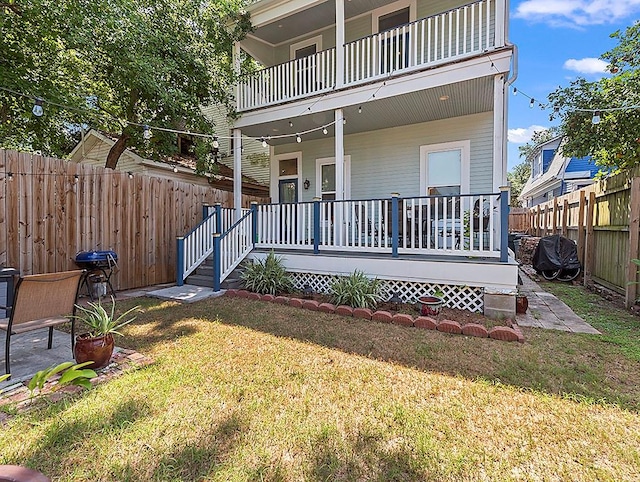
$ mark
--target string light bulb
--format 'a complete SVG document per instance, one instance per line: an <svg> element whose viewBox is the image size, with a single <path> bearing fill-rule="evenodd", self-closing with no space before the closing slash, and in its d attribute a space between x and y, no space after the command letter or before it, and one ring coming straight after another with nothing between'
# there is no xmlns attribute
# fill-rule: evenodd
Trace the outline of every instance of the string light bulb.
<svg viewBox="0 0 640 482"><path fill-rule="evenodd" d="M322 131L324 135L327 135L328 131L326 126L324 126Z"/></svg>
<svg viewBox="0 0 640 482"><path fill-rule="evenodd" d="M34 106L33 107L32 111L33 115L37 117L41 117L43 114L43 100L40 98L35 98Z"/></svg>
<svg viewBox="0 0 640 482"><path fill-rule="evenodd" d="M518 90L515 86L513 89L513 95L516 96L518 92Z"/></svg>
<svg viewBox="0 0 640 482"><path fill-rule="evenodd" d="M129 179L133 179L133 177L134 177L132 172L130 171L126 174L128 174Z"/></svg>
<svg viewBox="0 0 640 482"><path fill-rule="evenodd" d="M147 141L151 139L152 135L152 133L148 125L144 125L143 130L143 139Z"/></svg>
<svg viewBox="0 0 640 482"><path fill-rule="evenodd" d="M359 106L358 111L359 114L363 113L362 112L362 106Z"/></svg>
<svg viewBox="0 0 640 482"><path fill-rule="evenodd" d="M532 108L534 108L535 104L535 100L533 97L530 102L530 103L529 107Z"/></svg>
<svg viewBox="0 0 640 482"><path fill-rule="evenodd" d="M592 118L592 124L596 125L600 123L601 121L600 111L595 111Z"/></svg>
<svg viewBox="0 0 640 482"><path fill-rule="evenodd" d="M346 125L347 121L347 119L345 118L343 118L343 125Z"/></svg>
<svg viewBox="0 0 640 482"><path fill-rule="evenodd" d="M296 134L296 141L297 143L301 143L302 141L300 134Z"/></svg>
<svg viewBox="0 0 640 482"><path fill-rule="evenodd" d="M177 165L174 165L173 170L174 173L178 173L178 169Z"/></svg>
<svg viewBox="0 0 640 482"><path fill-rule="evenodd" d="M289 127L293 127L293 123L290 119L289 123Z"/></svg>
<svg viewBox="0 0 640 482"><path fill-rule="evenodd" d="M267 148L268 145L266 140L263 136L261 139L261 143L263 148Z"/></svg>
<svg viewBox="0 0 640 482"><path fill-rule="evenodd" d="M8 172L7 175L7 179L8 181L12 181L13 179L13 174L12 172Z"/></svg>
<svg viewBox="0 0 640 482"><path fill-rule="evenodd" d="M218 149L219 147L218 137L216 136L214 136L213 140L212 145L214 149Z"/></svg>

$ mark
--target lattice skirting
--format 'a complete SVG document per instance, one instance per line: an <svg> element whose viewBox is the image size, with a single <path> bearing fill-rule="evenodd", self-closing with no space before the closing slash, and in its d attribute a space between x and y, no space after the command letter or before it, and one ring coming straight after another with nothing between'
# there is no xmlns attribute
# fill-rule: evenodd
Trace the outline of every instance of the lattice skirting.
<svg viewBox="0 0 640 482"><path fill-rule="evenodd" d="M479 287L445 285L397 280L382 280L383 297L390 298L393 292L399 293L405 303L415 303L419 297L431 295L438 291L442 292L445 303L447 307L467 310L473 312L483 312L483 289ZM289 272L297 289L302 289L308 284L316 293L329 293L331 284L338 278L337 276L298 272Z"/></svg>

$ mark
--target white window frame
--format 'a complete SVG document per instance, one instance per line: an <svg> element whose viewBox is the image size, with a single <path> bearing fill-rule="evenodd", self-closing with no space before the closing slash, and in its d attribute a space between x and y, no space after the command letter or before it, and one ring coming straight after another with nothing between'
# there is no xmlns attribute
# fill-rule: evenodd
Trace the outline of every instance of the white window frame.
<svg viewBox="0 0 640 482"><path fill-rule="evenodd" d="M271 169L270 176L271 180L270 195L273 203L279 201L279 184L280 180L294 179L298 179L298 194L300 200L300 190L302 187L302 151L297 151L295 152L280 154L272 156L271 161ZM297 175L292 175L280 176L279 165L280 160L293 159L295 158L297 162Z"/></svg>
<svg viewBox="0 0 640 482"><path fill-rule="evenodd" d="M403 9L409 7L409 22L414 22L416 19L416 10L417 12L416 0L400 0L391 4L372 10L372 34L379 33L379 18L389 14Z"/></svg>
<svg viewBox="0 0 640 482"><path fill-rule="evenodd" d="M436 152L442 152L456 150L461 150L461 165L460 194L470 194L470 140L458 141L420 146L420 196L424 196L428 195L427 189L429 185L427 177L428 172L427 165L428 154Z"/></svg>
<svg viewBox="0 0 640 482"><path fill-rule="evenodd" d="M322 51L322 35L318 35L310 38L290 45L290 60L295 60L295 53L297 50L316 44L316 52Z"/></svg>
<svg viewBox="0 0 640 482"><path fill-rule="evenodd" d="M322 198L322 166L327 165L335 164L335 157L328 157L326 158L320 158L316 159L316 197ZM350 169L351 159L351 155L344 155L344 200L350 200L351 196Z"/></svg>

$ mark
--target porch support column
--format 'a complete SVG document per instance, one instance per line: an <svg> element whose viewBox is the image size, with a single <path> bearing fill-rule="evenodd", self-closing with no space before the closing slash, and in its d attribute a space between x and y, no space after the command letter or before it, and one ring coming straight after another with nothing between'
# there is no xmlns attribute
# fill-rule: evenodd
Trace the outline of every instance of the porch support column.
<svg viewBox="0 0 640 482"><path fill-rule="evenodd" d="M507 118L507 105L506 92L504 82L504 75L495 75L494 82L494 100L493 125L493 192L498 192L500 187L507 184L506 174L507 170L506 142Z"/></svg>
<svg viewBox="0 0 640 482"><path fill-rule="evenodd" d="M506 141L507 131L507 92L504 84L505 82L504 75L495 75L494 82L493 155L493 192L500 192L507 183L506 175L507 171ZM501 240L506 239L507 231L507 226L502 222L494 224L494 240ZM507 205L503 207L499 204L499 211L503 216L503 209L507 209L508 214L508 200ZM501 251L501 262L506 254L506 244L505 251ZM500 200L502 203L504 194L501 194ZM502 244L500 244L502 250Z"/></svg>
<svg viewBox="0 0 640 482"><path fill-rule="evenodd" d="M335 186L336 192L335 197L336 201L344 201L344 125L343 121L344 115L343 109L335 109ZM342 243L343 239L343 217L342 212L343 203L338 203L338 207L335 211L335 234L335 238L336 242Z"/></svg>
<svg viewBox="0 0 640 482"><path fill-rule="evenodd" d="M344 200L344 118L344 113L343 109L335 109L335 178L336 200Z"/></svg>
<svg viewBox="0 0 640 482"><path fill-rule="evenodd" d="M344 5L344 0L335 0L336 18L336 62L336 79L335 83L337 89L344 85L345 78L344 63L345 24Z"/></svg>
<svg viewBox="0 0 640 482"><path fill-rule="evenodd" d="M241 163L242 157L242 135L240 129L233 129L234 151L234 164L233 173L234 177L233 184L234 201L235 215L235 221L239 220L242 215L242 171L241 173L242 167Z"/></svg>

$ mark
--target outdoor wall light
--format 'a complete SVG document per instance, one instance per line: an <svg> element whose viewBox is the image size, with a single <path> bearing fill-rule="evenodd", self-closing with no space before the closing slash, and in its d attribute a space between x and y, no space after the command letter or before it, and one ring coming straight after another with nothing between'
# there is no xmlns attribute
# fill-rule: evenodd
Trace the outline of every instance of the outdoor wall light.
<svg viewBox="0 0 640 482"><path fill-rule="evenodd" d="M305 179L304 183L303 181L303 186L305 190L308 190L310 187L310 181L307 179Z"/></svg>

